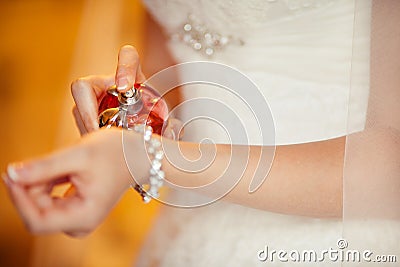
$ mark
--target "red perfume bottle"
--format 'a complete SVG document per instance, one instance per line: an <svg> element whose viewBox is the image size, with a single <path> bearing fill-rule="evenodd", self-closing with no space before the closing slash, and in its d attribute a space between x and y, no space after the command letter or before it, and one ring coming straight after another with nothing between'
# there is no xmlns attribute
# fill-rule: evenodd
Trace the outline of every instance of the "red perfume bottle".
<svg viewBox="0 0 400 267"><path fill-rule="evenodd" d="M99 106L99 127L106 127L108 128L113 126L120 127L127 129L132 129L135 124L144 124L152 127L154 133L162 135L165 127L167 124L168 108L166 102L163 100L158 92L149 86L144 84L135 84L133 88L123 93L117 91L116 86L110 87L105 95L102 99Z"/></svg>

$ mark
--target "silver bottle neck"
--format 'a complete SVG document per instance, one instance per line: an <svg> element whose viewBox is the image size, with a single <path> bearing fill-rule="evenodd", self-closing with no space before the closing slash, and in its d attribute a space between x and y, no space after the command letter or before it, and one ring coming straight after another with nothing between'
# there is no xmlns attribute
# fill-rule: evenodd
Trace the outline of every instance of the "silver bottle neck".
<svg viewBox="0 0 400 267"><path fill-rule="evenodd" d="M110 94L118 97L118 102L119 100L120 105L127 106L133 105L137 103L141 98L141 94L139 89L133 88L130 89L125 92L119 92L115 84L108 89L108 93Z"/></svg>
<svg viewBox="0 0 400 267"><path fill-rule="evenodd" d="M118 95L118 99L120 104L123 105L129 105L129 106L137 103L141 98L141 94L139 90L134 88L132 88L127 91L122 93L119 93Z"/></svg>

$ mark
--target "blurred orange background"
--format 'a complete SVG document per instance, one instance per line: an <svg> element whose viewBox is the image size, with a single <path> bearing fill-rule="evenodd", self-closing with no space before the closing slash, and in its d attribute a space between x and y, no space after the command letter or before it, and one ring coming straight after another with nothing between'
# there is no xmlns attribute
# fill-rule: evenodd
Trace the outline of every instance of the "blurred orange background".
<svg viewBox="0 0 400 267"><path fill-rule="evenodd" d="M79 138L71 115L72 103L69 86L73 79L90 74L105 74L114 72L118 48L125 43L135 44L140 53L143 48L143 22L146 15L138 0L120 0L116 1L100 0L74 0L70 1L48 0L16 0L0 2L1 17L0 70L1 91L0 108L2 121L0 134L2 151L0 159L0 167L3 172L8 163L39 155L68 144ZM101 227L88 237L81 239L73 239L62 235L34 236L27 232L6 194L5 186L0 184L0 266L56 266L60 267L89 266L128 266L132 264L145 235L158 208L157 204L143 205L134 192L128 192Z"/></svg>

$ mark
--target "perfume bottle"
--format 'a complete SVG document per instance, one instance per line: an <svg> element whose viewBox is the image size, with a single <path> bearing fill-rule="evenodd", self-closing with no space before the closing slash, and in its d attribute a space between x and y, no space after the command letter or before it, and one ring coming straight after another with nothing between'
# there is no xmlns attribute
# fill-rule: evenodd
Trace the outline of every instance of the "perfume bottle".
<svg viewBox="0 0 400 267"><path fill-rule="evenodd" d="M158 92L149 86L144 84L135 84L133 88L123 93L118 91L115 86L110 87L101 101L99 107L99 128L106 127L108 128L113 126L120 127L127 129L133 129L133 126L137 124L144 124L152 127L153 133L162 135L165 127L167 123L168 109L166 102L163 100Z"/></svg>

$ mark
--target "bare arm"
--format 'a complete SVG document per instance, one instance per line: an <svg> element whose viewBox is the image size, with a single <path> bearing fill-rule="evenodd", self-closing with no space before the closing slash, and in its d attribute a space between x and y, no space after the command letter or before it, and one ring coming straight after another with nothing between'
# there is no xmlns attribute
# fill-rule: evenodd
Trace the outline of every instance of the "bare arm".
<svg viewBox="0 0 400 267"><path fill-rule="evenodd" d="M236 203L256 208L282 213L321 217L340 217L342 213L342 170L343 164L344 138L298 145L278 146L276 152L269 175L261 187L254 193L248 193L249 185L257 168L258 161L262 147L256 146L250 146L248 165L244 174L237 186L227 195L227 199ZM202 173L194 175L190 178L196 180L195 184L204 177L208 180L219 176L229 162L231 153L230 147L225 145L218 145L216 158L214 164ZM168 177L175 180L181 180L188 175L167 163L165 167ZM196 150L195 145L191 144L184 144L180 146L184 154L188 154ZM241 146L232 146L233 151L244 151L235 155L247 157L246 148ZM269 165L268 161L260 164ZM203 153L208 150L204 148Z"/></svg>
<svg viewBox="0 0 400 267"><path fill-rule="evenodd" d="M131 174L125 164L121 139L121 130L107 129L88 134L76 145L36 159L9 166L8 175L3 178L8 187L10 195L28 229L35 233L64 232L74 236L84 235L91 232L99 225L132 182ZM273 165L268 178L261 188L253 194L248 194L248 185L258 160L260 147L250 147L249 165L237 187L226 196L228 200L247 206L283 213L322 217L341 217L342 190L341 170L344 138L301 145L278 147ZM176 184L196 185L207 183L222 174L231 156L230 146L217 144L216 158L212 165L202 173L188 175L187 173L179 171L165 159L162 166L168 179ZM136 177L148 177L150 164L143 148L143 140L140 134L129 132L124 138L128 138L130 150L135 153L135 157L128 157L128 165L132 159L134 166L133 172ZM167 152L177 155L176 149L179 143L183 155L190 157L198 157L198 144L179 142L163 139ZM73 193L64 198L53 198L50 189L60 181L68 181L73 184L75 189ZM207 145L202 148L203 157L213 155L213 147ZM249 149L244 146L232 146L233 151L244 152ZM213 190L203 193L213 196Z"/></svg>
<svg viewBox="0 0 400 267"><path fill-rule="evenodd" d="M320 217L342 217L342 175L345 137L325 141L295 145L281 146L277 147L274 160L269 175L261 187L254 193L248 193L249 185L258 166L261 150L265 148L259 146L217 145L200 145L193 143L171 141L163 138L164 149L167 155L163 161L163 167L166 174L166 179L175 184L188 187L199 187L209 184L218 179L229 179L240 180L236 187L227 195L225 199L245 206L281 213ZM146 156L140 157L136 149L134 159L127 154L128 165L135 169L134 176L146 177L151 164L145 160L138 163L138 158L146 158ZM202 193L213 197L219 195L221 187L212 186ZM192 172L203 168L205 162L212 162L207 168L198 172ZM261 168L265 168L270 162L260 162ZM185 159L193 160L188 165L184 163ZM244 176L240 175L245 167ZM184 159L179 155L185 155ZM245 164L248 159L247 167Z"/></svg>

